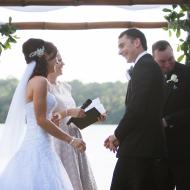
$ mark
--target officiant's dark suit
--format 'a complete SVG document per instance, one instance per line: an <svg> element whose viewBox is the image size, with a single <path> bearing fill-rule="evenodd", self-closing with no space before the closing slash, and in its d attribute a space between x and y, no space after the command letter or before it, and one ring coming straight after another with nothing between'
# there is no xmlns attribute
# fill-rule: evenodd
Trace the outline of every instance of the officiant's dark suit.
<svg viewBox="0 0 190 190"><path fill-rule="evenodd" d="M161 182L163 177L161 173L158 172L166 155L166 150L164 133L161 122L161 117L164 98L164 82L162 73L159 67L150 54L146 53L147 46L146 45L146 39L143 33L136 29L129 29L121 34L119 38L119 44L120 54L127 58L128 63L132 61L136 63L135 64L131 78L129 82L125 103L126 107L125 113L115 131L115 136L119 142L119 145L117 153L118 160L114 172L112 181L111 190L156 190L160 185L160 190L164 190Z"/></svg>
<svg viewBox="0 0 190 190"><path fill-rule="evenodd" d="M170 45L167 41L158 41L152 47L155 60L157 61L166 77L166 96L165 103L163 111L163 117L166 121L165 131L166 131L169 161L169 168L170 174L169 179L170 189L173 190L175 185L177 190L190 190L190 67L176 62L173 53L173 51ZM177 80L171 80L172 76L176 76Z"/></svg>

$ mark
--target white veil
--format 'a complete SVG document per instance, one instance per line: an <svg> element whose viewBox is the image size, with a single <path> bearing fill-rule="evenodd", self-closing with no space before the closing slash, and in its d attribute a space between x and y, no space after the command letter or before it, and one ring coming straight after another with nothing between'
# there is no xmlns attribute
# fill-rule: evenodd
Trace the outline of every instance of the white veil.
<svg viewBox="0 0 190 190"><path fill-rule="evenodd" d="M28 81L34 70L36 63L37 62L33 61L32 62L28 64L26 68L22 78L19 83L16 89L12 99L5 123L5 124L2 128L2 133L0 137L0 174L2 173L10 160L15 154L19 148L22 143L25 134L26 126L26 120L25 116L26 116L25 112L26 96L26 89Z"/></svg>

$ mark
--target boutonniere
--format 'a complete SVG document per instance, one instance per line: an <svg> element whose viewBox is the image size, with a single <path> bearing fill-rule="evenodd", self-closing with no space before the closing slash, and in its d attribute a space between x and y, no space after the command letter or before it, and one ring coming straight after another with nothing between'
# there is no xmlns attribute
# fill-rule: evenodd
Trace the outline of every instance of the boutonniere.
<svg viewBox="0 0 190 190"><path fill-rule="evenodd" d="M178 78L176 74L172 74L170 79L165 82L170 83L172 83L173 85L173 89L177 89L177 86L174 84L177 83L178 82Z"/></svg>

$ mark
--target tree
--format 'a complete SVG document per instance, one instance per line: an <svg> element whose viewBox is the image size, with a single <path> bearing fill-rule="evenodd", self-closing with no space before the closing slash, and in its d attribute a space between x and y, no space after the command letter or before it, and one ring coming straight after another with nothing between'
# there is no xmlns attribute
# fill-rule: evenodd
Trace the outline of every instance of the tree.
<svg viewBox="0 0 190 190"><path fill-rule="evenodd" d="M181 61L184 59L186 64L190 64L190 5L172 5L172 8L170 9L166 8L162 10L167 13L169 14L165 15L165 19L167 20L168 24L168 26L163 29L170 31L169 32L169 36L173 35L171 34L174 33L175 33L177 38L179 38L179 42L177 50L178 52L182 50L183 54L179 56L177 60L180 62ZM183 31L187 33L187 35L185 39L184 39L182 34L181 31Z"/></svg>
<svg viewBox="0 0 190 190"><path fill-rule="evenodd" d="M11 47L11 43L16 43L17 41L15 40L19 38L15 35L13 34L16 32L16 28L12 25L11 20L12 22L12 18L10 16L9 18L9 22L5 24L0 24L0 56L2 52L2 51L8 49L12 48Z"/></svg>
<svg viewBox="0 0 190 190"><path fill-rule="evenodd" d="M105 108L108 112L108 116L104 124L118 124L123 115L125 110L125 106L124 104L125 100L125 96L127 88L127 83L117 82L93 83L91 83L85 84L77 80L74 80L69 82L72 88L72 94L76 102L76 105L79 106L83 104L88 98L93 99L99 97ZM8 78L10 79L0 79L0 123L4 123L6 118L7 113L10 105L13 94L18 83L18 80L13 78Z"/></svg>
<svg viewBox="0 0 190 190"><path fill-rule="evenodd" d="M13 78L13 79L11 78L9 79L5 79L7 80L1 79L0 80L0 93L1 91L0 96L0 123L4 123L11 101L13 94L18 83L18 80Z"/></svg>

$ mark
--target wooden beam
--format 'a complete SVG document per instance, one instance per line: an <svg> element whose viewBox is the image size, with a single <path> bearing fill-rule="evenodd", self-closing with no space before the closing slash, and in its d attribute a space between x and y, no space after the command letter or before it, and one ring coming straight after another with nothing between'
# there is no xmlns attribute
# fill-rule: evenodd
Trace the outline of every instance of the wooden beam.
<svg viewBox="0 0 190 190"><path fill-rule="evenodd" d="M190 0L0 0L0 6L24 6L35 5L39 5L46 6L44 5L59 6L64 6L87 5L128 5L147 4L189 4L190 2Z"/></svg>
<svg viewBox="0 0 190 190"><path fill-rule="evenodd" d="M12 23L17 29L18 30L78 30L97 29L101 29L128 28L133 28L131 27L138 28L160 28L165 27L167 26L167 22L134 22L128 21L124 22L116 21L114 22L95 22L87 23L89 22L79 23L61 23L41 22L16 22Z"/></svg>

